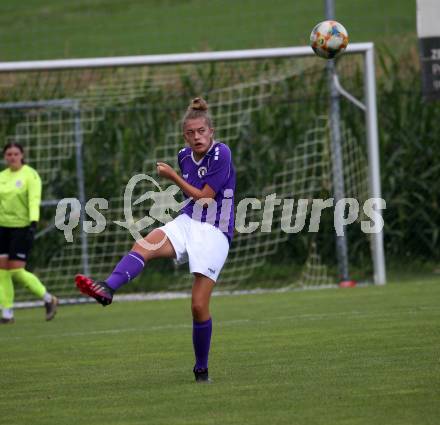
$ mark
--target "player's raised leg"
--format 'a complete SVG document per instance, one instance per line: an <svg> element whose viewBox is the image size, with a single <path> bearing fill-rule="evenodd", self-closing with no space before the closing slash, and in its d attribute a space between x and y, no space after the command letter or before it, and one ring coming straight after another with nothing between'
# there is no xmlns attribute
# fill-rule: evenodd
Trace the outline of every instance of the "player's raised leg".
<svg viewBox="0 0 440 425"><path fill-rule="evenodd" d="M175 250L163 231L159 229L155 229L144 238L147 244L135 243L131 251L126 254L119 262L116 266L113 271L105 281L96 281L84 275L77 275L75 278L76 285L82 293L94 298L104 306L111 304L115 292L122 286L137 277L143 270L147 261L154 258L175 257Z"/></svg>
<svg viewBox="0 0 440 425"><path fill-rule="evenodd" d="M209 382L208 367L208 359L209 355L212 331L212 321L209 309L209 304L211 295L215 282L209 278L199 273L194 273L195 278L192 290L192 299L193 333L193 342L195 357L195 365L193 370L195 376L196 382Z"/></svg>

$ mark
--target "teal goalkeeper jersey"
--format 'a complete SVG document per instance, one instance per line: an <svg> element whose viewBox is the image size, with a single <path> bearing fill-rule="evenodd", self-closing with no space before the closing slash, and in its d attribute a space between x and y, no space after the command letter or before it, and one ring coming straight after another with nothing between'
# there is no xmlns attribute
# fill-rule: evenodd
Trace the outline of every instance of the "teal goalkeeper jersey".
<svg viewBox="0 0 440 425"><path fill-rule="evenodd" d="M31 167L27 165L23 165L18 171L12 171L9 167L0 173L0 227L25 227L34 221L39 221L42 186L40 177L36 171Z"/></svg>

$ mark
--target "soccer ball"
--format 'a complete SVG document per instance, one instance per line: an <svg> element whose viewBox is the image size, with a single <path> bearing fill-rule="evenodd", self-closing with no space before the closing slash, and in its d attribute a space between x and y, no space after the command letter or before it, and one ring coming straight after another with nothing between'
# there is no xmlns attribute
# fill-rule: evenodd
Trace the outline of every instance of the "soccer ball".
<svg viewBox="0 0 440 425"><path fill-rule="evenodd" d="M310 43L312 48L317 55L323 58L329 59L334 58L342 53L346 48L348 44L348 34L344 26L336 21L331 20L327 20L317 24L313 29L310 36Z"/></svg>

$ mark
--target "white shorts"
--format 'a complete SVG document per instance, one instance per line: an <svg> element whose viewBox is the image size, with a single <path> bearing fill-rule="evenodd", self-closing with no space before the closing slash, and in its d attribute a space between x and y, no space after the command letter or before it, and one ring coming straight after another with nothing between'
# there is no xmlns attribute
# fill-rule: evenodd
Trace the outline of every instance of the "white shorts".
<svg viewBox="0 0 440 425"><path fill-rule="evenodd" d="M177 264L182 264L189 262L190 273L199 273L212 279L215 283L223 267L227 257L229 249L229 245L227 237L217 228L209 223L196 221L192 219L186 214L182 214L158 229L163 230L170 241L176 253L176 260Z"/></svg>

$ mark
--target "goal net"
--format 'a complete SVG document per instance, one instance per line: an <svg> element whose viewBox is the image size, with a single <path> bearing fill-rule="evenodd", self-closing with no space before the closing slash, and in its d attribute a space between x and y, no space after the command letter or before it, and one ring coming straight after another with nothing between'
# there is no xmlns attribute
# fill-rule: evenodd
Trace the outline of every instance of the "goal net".
<svg viewBox="0 0 440 425"><path fill-rule="evenodd" d="M262 205L260 209L248 208L246 222L261 223L256 231L247 234L237 229L226 265L220 276L218 289L330 285L338 283L333 208L323 209L318 231L310 231L313 199L332 199L333 186L326 62L316 57L288 55L218 59L202 59L195 54L195 60L173 61L174 55L163 61L108 59L102 64L99 60L52 62L32 67L32 63L0 68L0 130L4 140L19 142L24 146L28 163L38 171L43 181L43 206L38 235L29 265L53 293L66 298L78 296L72 278L85 270L98 279L105 279L118 260L133 246L133 238L121 222L132 226L148 215L153 203L152 198L134 206L134 201L146 193L165 189L170 183L156 176L155 165L158 160L177 168L177 153L184 145L180 121L191 98L202 95L208 102L215 126L215 138L228 144L232 151L237 174L236 205L241 199L252 198ZM361 231L360 221L364 219L362 204L371 195L369 161L364 113L348 101L341 101L341 138L345 197L359 200L360 213L356 221L346 228L350 276L357 281L373 281L374 266L371 237ZM98 233L84 233L80 222L73 232L73 241L69 243L54 222L56 204L63 198L78 198L82 203L94 197L108 200L108 208L99 210L105 219L105 229ZM148 265L142 276L123 288L127 292L186 290L192 285L187 265L179 266L168 260L157 260ZM337 63L339 79L347 90L361 100L364 95L363 54L346 54ZM138 173L154 177L161 189L145 179L136 186L131 201L123 197L129 180ZM273 205L273 213L266 217L265 206L274 197L282 201ZM18 300L33 298L25 289L16 288ZM143 235L162 223L157 222L141 230ZM132 213L131 223L125 216L128 205ZM74 210L65 220L75 218Z"/></svg>

